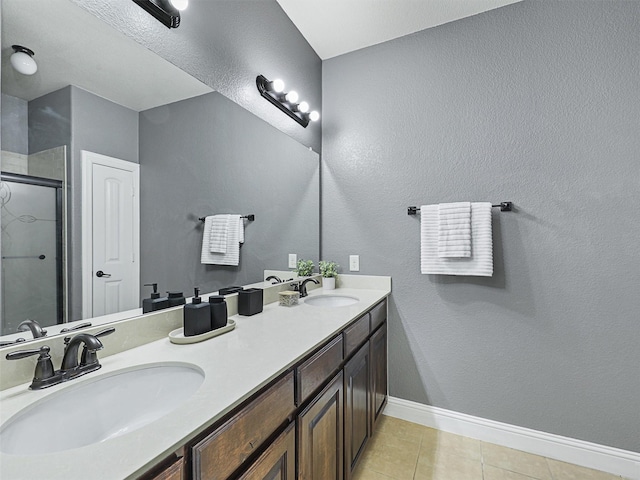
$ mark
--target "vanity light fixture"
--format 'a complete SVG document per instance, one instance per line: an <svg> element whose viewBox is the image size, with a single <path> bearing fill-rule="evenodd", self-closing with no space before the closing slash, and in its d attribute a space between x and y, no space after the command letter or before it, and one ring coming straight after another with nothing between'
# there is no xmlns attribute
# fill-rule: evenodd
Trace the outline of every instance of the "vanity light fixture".
<svg viewBox="0 0 640 480"><path fill-rule="evenodd" d="M304 101L297 103L299 98L298 93L294 91L284 92L284 82L279 79L270 81L260 74L256 79L256 83L258 90L262 96L301 125L306 128L310 121L317 121L321 115L316 111L309 112L309 104Z"/></svg>
<svg viewBox="0 0 640 480"><path fill-rule="evenodd" d="M180 10L184 10L188 4L188 0L132 0L137 4L162 23L169 28L177 28L180 24Z"/></svg>
<svg viewBox="0 0 640 480"><path fill-rule="evenodd" d="M35 55L33 51L23 46L17 45L12 45L14 52L11 56L10 60L13 68L20 73L26 75L32 75L36 73L37 69L37 65L33 57Z"/></svg>

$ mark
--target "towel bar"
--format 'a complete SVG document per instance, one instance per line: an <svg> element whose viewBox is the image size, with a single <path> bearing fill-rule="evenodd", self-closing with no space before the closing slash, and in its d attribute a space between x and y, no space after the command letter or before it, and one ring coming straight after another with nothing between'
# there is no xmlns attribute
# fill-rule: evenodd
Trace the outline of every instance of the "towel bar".
<svg viewBox="0 0 640 480"><path fill-rule="evenodd" d="M508 211L512 211L513 203L511 202L502 202L499 204L492 205L493 208L500 208L500 211L504 212ZM409 206L407 210L407 214L410 215L416 215L420 208L415 206Z"/></svg>
<svg viewBox="0 0 640 480"><path fill-rule="evenodd" d="M243 218L244 218L248 220L249 221L254 221L255 219L255 214L247 214L249 215L244 215L240 217ZM198 219L199 221L204 222L206 217L199 217Z"/></svg>

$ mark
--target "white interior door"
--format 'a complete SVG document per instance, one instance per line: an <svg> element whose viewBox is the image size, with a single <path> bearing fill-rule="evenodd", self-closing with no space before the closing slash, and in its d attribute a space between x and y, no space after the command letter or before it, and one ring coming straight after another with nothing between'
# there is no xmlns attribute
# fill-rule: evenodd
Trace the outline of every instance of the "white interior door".
<svg viewBox="0 0 640 480"><path fill-rule="evenodd" d="M139 165L114 158L83 151L82 156L84 173L83 196L83 270L84 276L83 289L90 290L83 293L83 314L85 318L109 314L139 307L139 199L137 194L139 181Z"/></svg>

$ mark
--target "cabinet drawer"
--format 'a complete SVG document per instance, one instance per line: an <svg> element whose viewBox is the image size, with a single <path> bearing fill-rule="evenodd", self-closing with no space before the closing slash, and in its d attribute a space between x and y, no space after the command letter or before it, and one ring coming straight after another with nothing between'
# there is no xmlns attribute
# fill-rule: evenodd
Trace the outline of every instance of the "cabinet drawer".
<svg viewBox="0 0 640 480"><path fill-rule="evenodd" d="M342 361L343 347L342 335L341 334L309 359L300 365L296 370L297 389L296 400L299 406L338 369Z"/></svg>
<svg viewBox="0 0 640 480"><path fill-rule="evenodd" d="M371 331L373 331L386 320L387 316L387 301L386 299L371 309L370 313L371 315Z"/></svg>
<svg viewBox="0 0 640 480"><path fill-rule="evenodd" d="M370 314L366 313L343 331L344 339L344 355L346 359L357 347L363 343L368 336L370 331Z"/></svg>
<svg viewBox="0 0 640 480"><path fill-rule="evenodd" d="M294 385L293 372L291 372L259 396L211 434L193 447L193 471L195 479L222 480L228 477L271 435L284 423L295 410L294 397Z"/></svg>

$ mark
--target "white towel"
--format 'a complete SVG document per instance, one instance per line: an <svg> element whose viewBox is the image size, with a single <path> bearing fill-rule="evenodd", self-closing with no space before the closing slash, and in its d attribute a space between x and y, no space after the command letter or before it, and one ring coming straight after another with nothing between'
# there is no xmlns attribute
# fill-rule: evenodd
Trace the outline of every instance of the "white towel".
<svg viewBox="0 0 640 480"><path fill-rule="evenodd" d="M203 240L201 256L201 264L208 264L239 266L240 232L244 227L240 215L229 215L229 227L227 233L226 253L214 253L210 251L211 220L208 222L209 217L205 218L205 222L203 234Z"/></svg>
<svg viewBox="0 0 640 480"><path fill-rule="evenodd" d="M242 216L238 215L238 240L241 245L245 242L244 227L244 220Z"/></svg>
<svg viewBox="0 0 640 480"><path fill-rule="evenodd" d="M438 205L439 230L438 233L438 256L449 258L462 258L471 256L471 202L458 202L456 203L442 203Z"/></svg>
<svg viewBox="0 0 640 480"><path fill-rule="evenodd" d="M227 249L227 240L230 222L229 215L214 215L210 223L210 234L209 251L212 253L226 253ZM207 218L205 218L205 229L206 225Z"/></svg>
<svg viewBox="0 0 640 480"><path fill-rule="evenodd" d="M474 202L471 205L471 257L465 258L442 258L438 256L438 228L439 222L438 205L425 205L420 207L421 221L421 273L426 274L440 274L470 276L493 276L493 255L491 213L491 203L485 202L478 203Z"/></svg>

